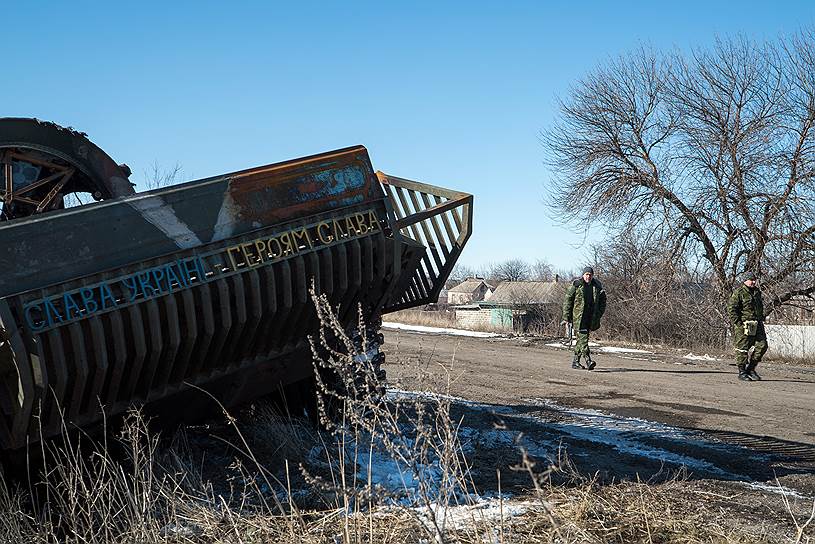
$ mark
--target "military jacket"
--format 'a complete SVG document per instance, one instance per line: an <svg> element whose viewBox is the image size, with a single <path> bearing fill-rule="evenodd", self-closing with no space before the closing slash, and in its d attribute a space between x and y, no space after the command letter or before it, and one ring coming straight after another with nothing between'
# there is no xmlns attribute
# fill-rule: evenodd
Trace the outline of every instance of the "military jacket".
<svg viewBox="0 0 815 544"><path fill-rule="evenodd" d="M740 325L745 321L764 321L764 312L762 294L758 288L750 288L743 284L735 290L731 296L728 303L728 314L733 325Z"/></svg>
<svg viewBox="0 0 815 544"><path fill-rule="evenodd" d="M570 321L578 328L581 323L585 304L583 290L584 283L582 277L574 280L567 291L563 305L563 320ZM592 305L592 313L589 326L590 330L597 330L600 326L600 320L606 309L606 293L600 281L593 277L590 284L592 291L593 304Z"/></svg>

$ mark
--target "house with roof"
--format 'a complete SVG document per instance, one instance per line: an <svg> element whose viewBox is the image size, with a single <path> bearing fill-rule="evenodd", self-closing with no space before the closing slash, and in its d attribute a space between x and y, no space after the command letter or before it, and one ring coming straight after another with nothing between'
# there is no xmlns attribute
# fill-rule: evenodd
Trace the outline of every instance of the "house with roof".
<svg viewBox="0 0 815 544"><path fill-rule="evenodd" d="M481 329L485 328L521 332L545 328L550 325L559 323L562 304L569 283L557 280L548 282L534 281L507 281L499 284L488 300L479 301L454 308L458 327L470 329Z"/></svg>
<svg viewBox="0 0 815 544"><path fill-rule="evenodd" d="M447 303L450 305L461 305L474 303L489 299L492 294L494 287L487 283L481 278L470 278L449 289L447 295Z"/></svg>
<svg viewBox="0 0 815 544"><path fill-rule="evenodd" d="M448 279L441 290L434 306L437 309L441 307L446 307L449 303L449 290L454 287L460 282L456 280L452 280Z"/></svg>

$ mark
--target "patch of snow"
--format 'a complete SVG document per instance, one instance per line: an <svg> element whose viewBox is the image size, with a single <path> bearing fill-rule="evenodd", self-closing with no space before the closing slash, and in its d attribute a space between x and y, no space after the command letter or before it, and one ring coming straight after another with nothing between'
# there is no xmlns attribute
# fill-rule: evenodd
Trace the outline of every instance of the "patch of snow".
<svg viewBox="0 0 815 544"><path fill-rule="evenodd" d="M564 406L550 399L524 399L529 400L562 414L569 416L569 421L581 425L621 431L629 431L645 433L657 432L675 437L683 437L685 433L680 429L660 423L635 417L624 417L611 414L595 409L581 408L575 408Z"/></svg>
<svg viewBox="0 0 815 544"><path fill-rule="evenodd" d="M562 447L570 448L574 441L579 455L592 449L581 444L587 442L603 446L621 453L684 467L723 479L740 481L749 488L810 500L792 489L750 481L749 477L732 471L729 465L720 466L712 452L726 453L726 459L736 455L748 462L766 462L770 457L746 448L711 439L702 433L639 418L619 416L594 409L572 408L543 398L522 398L524 410L512 406L487 404L444 394L388 388L386 396L391 402L418 400L431 402L447 401L472 409L498 414L508 424L486 429L464 425L458 428L460 444L467 455L479 449L523 449L536 458L556 462ZM451 481L436 457L431 455L426 459L406 459L375 443L371 449L369 439L359 436L359 443L344 443L349 456L345 466L351 466L359 486L369 483L377 490L385 492L391 505L412 508L429 523L431 515L453 528L494 522L501 519L500 502L468 491L469 486ZM540 426L541 432L513 430L512 419L530 421ZM316 447L309 453L307 462L326 464L323 447ZM394 439L408 452L415 445L406 432ZM503 503L504 518L522 514L530 505L513 509ZM528 410L537 404L541 410Z"/></svg>
<svg viewBox="0 0 815 544"><path fill-rule="evenodd" d="M651 354L654 352L645 350L612 346L599 346L598 351L606 353L632 353L647 354Z"/></svg>
<svg viewBox="0 0 815 544"><path fill-rule="evenodd" d="M746 476L725 470L706 460L656 447L642 440L678 442L702 446L708 449L730 451L739 447L713 442L687 430L639 418L617 416L592 409L579 409L566 407L548 399L529 399L567 416L566 420L552 424L553 427L574 438L606 445L622 453L626 453L700 470L731 480L750 480ZM765 458L766 456L749 452L753 458ZM532 415L527 415L535 419L539 419Z"/></svg>
<svg viewBox="0 0 815 544"><path fill-rule="evenodd" d="M707 354L701 355L695 355L691 352L681 358L691 360L714 361L720 360Z"/></svg>
<svg viewBox="0 0 815 544"><path fill-rule="evenodd" d="M441 334L482 338L500 337L500 334L451 328L446 328L404 324L395 322L383 322L382 326L386 328L411 331L415 332Z"/></svg>
<svg viewBox="0 0 815 544"><path fill-rule="evenodd" d="M373 493L382 493L386 504L411 508L431 502L443 504L470 504L481 496L465 491L470 488L468 482L459 481L457 474L445 470L432 448L427 453L427 457L418 458L406 452L413 452L417 446L415 440L407 436L407 428L404 433L390 438L393 443L386 445L377 438L371 445L371 436L363 431L355 437L349 436L336 450L326 453L326 446L314 446L306 456L306 465L317 466L337 465L341 454L346 467L352 467L354 477L350 485L356 489L369 485ZM332 470L340 468L335 466Z"/></svg>
<svg viewBox="0 0 815 544"><path fill-rule="evenodd" d="M445 400L466 405L477 405L482 403L480 403L452 395L430 391L410 391L392 387L387 387L386 397L390 400L413 399L434 400L432 401Z"/></svg>
<svg viewBox="0 0 815 544"><path fill-rule="evenodd" d="M355 477L361 482L368 482L370 476L370 485L402 497L398 502L405 506L415 503L420 489L421 482L419 477L411 469L394 459L391 453L375 450L360 455L357 463L358 471ZM436 462L430 465L420 465L419 470L426 486L435 491L439 486L442 476L442 471Z"/></svg>
<svg viewBox="0 0 815 544"><path fill-rule="evenodd" d="M571 344L567 343L560 342L556 343L548 343L544 345L551 347L561 348L568 349L574 349L575 341L573 339ZM588 345L591 348L599 348L600 344L593 342L589 342Z"/></svg>
<svg viewBox="0 0 815 544"><path fill-rule="evenodd" d="M619 353L642 354L653 354L653 352L645 350L612 346L601 346L599 343L589 342L589 347L594 349L595 352L610 353ZM546 346L551 347L565 349L573 349L574 346L573 342L571 345L562 343L547 343Z"/></svg>
<svg viewBox="0 0 815 544"><path fill-rule="evenodd" d="M429 499L434 503L434 511L437 516L445 512L449 522L456 526L476 520L492 519L499 513L499 501L485 502L484 496L466 491L469 487L466 482L456 483L440 464L438 458L431 453L426 460L407 459L396 453L390 451L382 444L374 443L372 449L366 432L362 434L356 443L351 439L343 445L347 456L346 466L352 466L357 485L371 485L373 490L386 493L388 504L402 507L417 508ZM492 449L499 447L514 449L522 447L533 456L553 460L557 454L558 446L555 442L523 434L517 431L508 429L480 429L463 425L458 428L459 438L463 451L471 452L478 448ZM516 411L510 406L498 406L475 402L449 395L428 392L410 391L388 388L385 397L392 402L401 400L448 401L473 409L513 415ZM330 460L326 458L325 446L316 446L307 454L306 465L324 465L328 462L334 465L337 452L332 452ZM411 451L415 441L406 433L394 438L407 451ZM522 510L514 511L510 508L503 511L505 517L521 514Z"/></svg>
<svg viewBox="0 0 815 544"><path fill-rule="evenodd" d="M488 448L515 448L522 447L531 455L538 458L555 460L560 445L554 441L534 437L509 429L477 429L462 425L458 430L461 443L466 453L472 452L476 445ZM432 392L408 391L395 388L387 388L386 398L390 400L417 399L434 401L445 400L475 410L483 411L498 415L517 415L517 411L510 406L489 404L472 401L456 396Z"/></svg>
<svg viewBox="0 0 815 544"><path fill-rule="evenodd" d="M667 463L704 471L728 479L746 479L745 476L732 473L722 469L711 462L686 455L668 451L662 448L649 445L639 440L642 436L599 428L595 428L589 425L584 426L571 424L556 424L552 426L562 430L574 438L606 445L619 452L661 461ZM651 433L650 437L658 440L663 437L656 433Z"/></svg>
<svg viewBox="0 0 815 544"><path fill-rule="evenodd" d="M444 400L448 401L475 409L488 411L500 414L503 413L507 414L515 412L512 408L508 406L488 404L470 400L460 397L447 394L428 391L409 391L391 387L387 387L386 399L392 400L411 399L419 399L436 401L440 400Z"/></svg>
<svg viewBox="0 0 815 544"><path fill-rule="evenodd" d="M372 451L367 446L358 448L356 443L352 441L344 444L347 458L345 463L352 463L356 466L355 475L358 484L350 484L353 487L366 485L370 481L371 486L375 489L386 492L390 495L388 502L395 505L404 506L411 506L415 504L420 488L420 483L412 470L403 463L397 460L389 452L380 450L376 445ZM438 486L440 471L438 466L420 466L421 474L426 478L431 496ZM324 446L315 446L306 457L307 464L314 465L325 465L327 460ZM332 459L330 463L334 464L337 452L332 452ZM355 451L357 456L353 458Z"/></svg>
<svg viewBox="0 0 815 544"><path fill-rule="evenodd" d="M815 498L803 495L792 489L776 484L770 484L759 482L739 482L740 484L752 489L792 497L809 501Z"/></svg>
<svg viewBox="0 0 815 544"><path fill-rule="evenodd" d="M522 515L533 509L541 507L541 504L528 501L508 501L493 497L480 499L471 504L467 504L451 506L435 504L430 507L421 507L414 509L424 520L426 524L431 524L430 517L431 510L437 523L442 530L463 530L469 528L483 529L485 525L491 527L504 520Z"/></svg>
<svg viewBox="0 0 815 544"><path fill-rule="evenodd" d="M183 522L175 523L171 522L160 529L160 534L165 537L171 537L192 538L198 536L203 532L201 528L193 524L186 523L182 521Z"/></svg>
<svg viewBox="0 0 815 544"><path fill-rule="evenodd" d="M666 441L697 445L710 450L732 450L732 446L711 441L687 430L640 418L619 416L592 409L566 407L549 399L524 399L558 413L563 418L550 422L540 415L519 413L510 406L499 406L475 402L449 395L388 389L388 395L394 398L444 399L472 408L530 420L575 439L606 445L620 452L648 458L703 471L728 479L750 479L745 476L727 471L708 461L652 445L644 441ZM516 431L501 429L481 430L462 426L459 430L462 445L468 453L477 445L496 448L521 447L534 457L555 461L561 444L553 440L547 440L537 436L521 435Z"/></svg>

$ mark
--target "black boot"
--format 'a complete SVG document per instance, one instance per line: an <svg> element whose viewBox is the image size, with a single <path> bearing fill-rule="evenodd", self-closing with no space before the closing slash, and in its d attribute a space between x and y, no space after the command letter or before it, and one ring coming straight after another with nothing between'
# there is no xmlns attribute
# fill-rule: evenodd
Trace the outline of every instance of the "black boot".
<svg viewBox="0 0 815 544"><path fill-rule="evenodd" d="M744 364L739 364L741 365L738 365L739 374L738 375L738 379L742 381L752 381L750 376Z"/></svg>
<svg viewBox="0 0 815 544"><path fill-rule="evenodd" d="M580 354L575 354L572 363L571 367L574 369L582 369L586 368L580 363L580 358L581 358Z"/></svg>
<svg viewBox="0 0 815 544"><path fill-rule="evenodd" d="M596 367L596 363L592 360L590 354L588 353L587 352L586 357L587 370L591 371L592 370Z"/></svg>
<svg viewBox="0 0 815 544"><path fill-rule="evenodd" d="M746 367L746 371L749 377L752 381L761 381L762 378L757 373L755 370L757 363L752 363Z"/></svg>

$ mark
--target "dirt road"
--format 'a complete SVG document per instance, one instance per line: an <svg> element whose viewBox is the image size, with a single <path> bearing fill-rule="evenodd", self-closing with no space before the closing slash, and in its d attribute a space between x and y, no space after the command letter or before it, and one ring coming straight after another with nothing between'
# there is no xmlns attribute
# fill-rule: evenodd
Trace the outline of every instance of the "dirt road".
<svg viewBox="0 0 815 544"><path fill-rule="evenodd" d="M457 398L452 408L469 435L496 455L497 448L510 465L521 446L537 458L558 459L564 450L577 468L585 473L602 475L607 479L658 479L679 469L688 471L691 478L718 485L736 485L774 495L780 492L811 502L815 496L815 369L768 362L758 367L764 381L744 383L737 380L735 367L725 360L694 360L670 353L604 353L592 347L598 367L593 371L570 369L572 353L565 347L551 347L544 340L523 338L476 338L385 329L388 381L393 390L442 390Z"/></svg>
<svg viewBox="0 0 815 544"><path fill-rule="evenodd" d="M681 427L756 437L767 437L815 446L815 369L768 363L759 366L764 381L745 383L737 380L735 368L726 361L687 360L678 356L641 353L623 354L597 353L594 357L599 366L592 372L570 369L571 354L566 350L547 346L545 342L523 339L457 337L386 329L386 341L390 358L387 368L390 380L401 381L407 389L415 387L415 365L418 360L429 364L428 369L441 384L445 373L439 363L451 369L451 394L475 401L500 404L518 404L530 399L550 399L567 406L596 409L622 416L640 418Z"/></svg>

